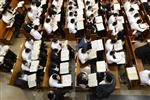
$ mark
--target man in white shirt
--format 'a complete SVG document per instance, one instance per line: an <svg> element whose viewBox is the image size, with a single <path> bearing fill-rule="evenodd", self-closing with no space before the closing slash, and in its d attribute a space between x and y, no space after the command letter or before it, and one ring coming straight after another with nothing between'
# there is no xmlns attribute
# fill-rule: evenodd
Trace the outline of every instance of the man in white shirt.
<svg viewBox="0 0 150 100"><path fill-rule="evenodd" d="M108 51L106 55L107 63L109 64L113 64L113 63L117 64L122 61L122 58L123 60L125 56L120 53L116 54L118 53L114 51Z"/></svg>
<svg viewBox="0 0 150 100"><path fill-rule="evenodd" d="M68 24L69 32L75 34L77 32L75 23L75 19L71 19L69 23L68 21Z"/></svg>
<svg viewBox="0 0 150 100"><path fill-rule="evenodd" d="M48 17L44 23L44 28L48 34L51 34L52 30L52 28L51 23L49 18Z"/></svg>
<svg viewBox="0 0 150 100"><path fill-rule="evenodd" d="M81 63L84 64L89 60L88 54L86 49L84 48L80 48L78 52L78 56Z"/></svg>
<svg viewBox="0 0 150 100"><path fill-rule="evenodd" d="M55 73L51 75L49 79L49 85L50 87L63 88L63 86L60 82L59 84L60 76L57 74Z"/></svg>
<svg viewBox="0 0 150 100"><path fill-rule="evenodd" d="M58 49L56 50L60 51L62 47L61 48L61 44L59 40L55 39L53 39L51 44L51 48L54 49Z"/></svg>
<svg viewBox="0 0 150 100"><path fill-rule="evenodd" d="M108 24L111 24L117 20L117 18L118 14L116 13L115 13L109 17Z"/></svg>
<svg viewBox="0 0 150 100"><path fill-rule="evenodd" d="M141 71L139 74L141 82L141 84L146 84L150 86L150 70L143 70L145 71Z"/></svg>
<svg viewBox="0 0 150 100"><path fill-rule="evenodd" d="M25 47L31 49L32 51L33 45L33 40L32 39L30 40L25 42Z"/></svg>
<svg viewBox="0 0 150 100"><path fill-rule="evenodd" d="M31 50L29 48L25 48L22 53L22 59L26 61L32 60L31 59Z"/></svg>
<svg viewBox="0 0 150 100"><path fill-rule="evenodd" d="M30 35L32 35L35 40L39 40L43 37L42 36L38 31L38 26L36 24L32 30L31 28Z"/></svg>

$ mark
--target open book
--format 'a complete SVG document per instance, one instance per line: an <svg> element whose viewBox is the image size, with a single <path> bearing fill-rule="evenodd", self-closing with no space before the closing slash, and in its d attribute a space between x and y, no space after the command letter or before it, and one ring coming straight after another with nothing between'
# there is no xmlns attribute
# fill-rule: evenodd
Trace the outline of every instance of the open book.
<svg viewBox="0 0 150 100"><path fill-rule="evenodd" d="M135 67L128 67L130 68L126 68L127 73L129 80L138 80L139 79L138 76L137 71Z"/></svg>
<svg viewBox="0 0 150 100"><path fill-rule="evenodd" d="M37 61L32 61L31 64L30 68L30 72L37 72L39 64L39 60L35 60Z"/></svg>
<svg viewBox="0 0 150 100"><path fill-rule="evenodd" d="M28 75L28 84L29 88L31 88L37 86L36 79L36 74L30 74L32 75Z"/></svg>
<svg viewBox="0 0 150 100"><path fill-rule="evenodd" d="M102 39L97 40L91 41L92 50L93 49L94 49L98 51L104 50L103 43Z"/></svg>
<svg viewBox="0 0 150 100"><path fill-rule="evenodd" d="M60 63L60 74L65 74L69 73L69 62L63 62L65 63Z"/></svg>
<svg viewBox="0 0 150 100"><path fill-rule="evenodd" d="M97 72L105 72L106 70L107 65L105 61L98 61L97 60L96 65Z"/></svg>
<svg viewBox="0 0 150 100"><path fill-rule="evenodd" d="M63 87L67 87L71 86L72 80L71 74L66 74L68 75L62 75L61 78L63 86Z"/></svg>
<svg viewBox="0 0 150 100"><path fill-rule="evenodd" d="M97 77L96 73L91 73L93 74L89 74L88 77L88 86L90 87L94 87L98 85Z"/></svg>
<svg viewBox="0 0 150 100"><path fill-rule="evenodd" d="M67 49L62 49L61 54L61 61L68 61L69 59L69 50Z"/></svg>

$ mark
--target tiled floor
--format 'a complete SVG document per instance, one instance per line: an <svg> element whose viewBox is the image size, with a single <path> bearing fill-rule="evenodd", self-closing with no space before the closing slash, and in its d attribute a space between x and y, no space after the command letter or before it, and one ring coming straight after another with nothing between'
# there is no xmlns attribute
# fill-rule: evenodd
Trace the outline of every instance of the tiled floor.
<svg viewBox="0 0 150 100"><path fill-rule="evenodd" d="M28 89L29 90L24 90L14 86L11 86L7 85L8 82L11 75L10 73L0 72L0 100L47 100L47 91L45 90L30 90ZM150 96L150 87L146 86L141 86L140 88L132 90L128 90L127 86L122 84L121 83L121 88L120 90L116 90L111 94L114 95L146 95ZM75 92L75 89L73 89L71 93L72 99L75 100L89 100L87 95L91 94L89 93L91 92ZM11 50L15 52L17 55L18 53L19 52L21 48L20 47L25 39L23 35L20 35L19 38L17 38L14 42L12 46L11 44ZM75 42L69 42L69 44L71 44L74 49L75 47Z"/></svg>

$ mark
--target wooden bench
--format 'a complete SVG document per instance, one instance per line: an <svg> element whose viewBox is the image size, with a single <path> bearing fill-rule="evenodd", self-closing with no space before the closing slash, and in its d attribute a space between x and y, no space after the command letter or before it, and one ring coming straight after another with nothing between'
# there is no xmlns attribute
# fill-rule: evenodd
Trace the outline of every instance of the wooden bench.
<svg viewBox="0 0 150 100"><path fill-rule="evenodd" d="M20 53L18 55L16 63L13 69L13 71L11 75L11 77L9 81L9 85L14 85L15 83L16 78L17 80L17 75L22 69L21 70L22 60L22 52L24 49L25 40L22 45Z"/></svg>
<svg viewBox="0 0 150 100"><path fill-rule="evenodd" d="M42 87L48 89L49 87L49 76L50 78L49 73L51 61L51 54L52 50L49 46L47 54L48 56L47 60L46 65L44 76Z"/></svg>

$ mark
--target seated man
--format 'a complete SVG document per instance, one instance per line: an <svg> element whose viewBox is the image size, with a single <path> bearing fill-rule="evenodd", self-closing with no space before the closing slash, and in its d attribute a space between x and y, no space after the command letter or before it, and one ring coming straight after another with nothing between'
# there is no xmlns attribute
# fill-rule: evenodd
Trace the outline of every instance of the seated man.
<svg viewBox="0 0 150 100"><path fill-rule="evenodd" d="M78 74L77 79L77 83L80 87L85 88L87 87L88 83L88 74L86 72L82 72Z"/></svg>
<svg viewBox="0 0 150 100"><path fill-rule="evenodd" d="M39 40L43 37L42 36L38 30L38 26L36 24L32 30L31 28L30 35L33 36L33 37L35 40Z"/></svg>
<svg viewBox="0 0 150 100"><path fill-rule="evenodd" d="M51 22L50 18L46 18L46 21L44 23L44 28L48 34L51 34L52 30Z"/></svg>
<svg viewBox="0 0 150 100"><path fill-rule="evenodd" d="M81 63L84 64L89 60L89 55L88 57L87 49L85 48L80 48L78 52L78 56Z"/></svg>
<svg viewBox="0 0 150 100"><path fill-rule="evenodd" d="M61 44L59 40L55 39L53 39L51 44L51 48L54 49L58 49L56 50L60 51L62 47L61 48Z"/></svg>
<svg viewBox="0 0 150 100"><path fill-rule="evenodd" d="M79 50L81 48L91 49L91 40L90 36L84 36L86 37L82 38L77 46L77 50Z"/></svg>
<svg viewBox="0 0 150 100"><path fill-rule="evenodd" d="M123 62L121 61L125 59L125 57L124 53L120 53L113 51L108 51L106 55L107 63L110 64L120 64L120 62Z"/></svg>
<svg viewBox="0 0 150 100"><path fill-rule="evenodd" d="M59 88L63 88L63 84L59 83L60 79L60 76L57 74L55 73L51 75L49 79L49 86L52 87Z"/></svg>
<svg viewBox="0 0 150 100"><path fill-rule="evenodd" d="M31 59L31 49L27 48L25 48L22 53L22 59L26 61L32 60Z"/></svg>

